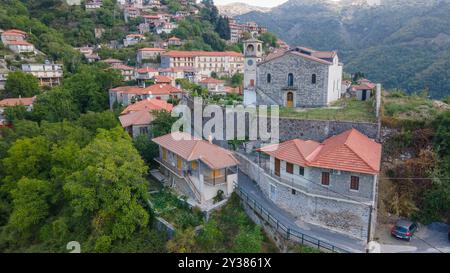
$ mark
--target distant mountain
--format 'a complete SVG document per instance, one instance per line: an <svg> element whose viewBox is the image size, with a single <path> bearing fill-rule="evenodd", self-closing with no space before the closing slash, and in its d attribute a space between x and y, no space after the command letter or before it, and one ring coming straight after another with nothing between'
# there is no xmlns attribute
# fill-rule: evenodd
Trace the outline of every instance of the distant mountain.
<svg viewBox="0 0 450 273"><path fill-rule="evenodd" d="M327 0L291 0L265 13L254 11L236 17L240 21L254 21L267 28L291 45L302 45L323 50L338 50L344 63L344 69L348 72L362 71L372 80L383 83L386 88L402 88L410 92L418 91L428 88L432 97L442 97L450 94L450 0L379 0L379 3L372 0L343 0L339 2L331 2Z"/></svg>
<svg viewBox="0 0 450 273"><path fill-rule="evenodd" d="M240 15L254 11L263 12L261 13L267 12L271 10L271 8L261 7L249 5L244 3L240 3L236 2L237 3L232 3L225 5L216 5L218 9L220 14L232 17L239 15Z"/></svg>

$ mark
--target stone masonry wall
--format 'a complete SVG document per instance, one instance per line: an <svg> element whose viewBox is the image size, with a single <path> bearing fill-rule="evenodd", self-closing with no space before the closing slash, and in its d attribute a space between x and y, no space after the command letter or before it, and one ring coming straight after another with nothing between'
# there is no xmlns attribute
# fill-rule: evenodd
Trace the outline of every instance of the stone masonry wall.
<svg viewBox="0 0 450 273"><path fill-rule="evenodd" d="M240 170L256 182L265 196L273 201L279 207L286 210L303 221L313 224L324 226L332 230L352 236L362 240L367 239L368 228L370 208L366 205L356 203L352 203L303 194L299 191L294 195L289 187L280 184L273 178L268 175L256 164L239 154L235 154L240 162ZM274 194L269 193L271 185L275 186L275 190Z"/></svg>

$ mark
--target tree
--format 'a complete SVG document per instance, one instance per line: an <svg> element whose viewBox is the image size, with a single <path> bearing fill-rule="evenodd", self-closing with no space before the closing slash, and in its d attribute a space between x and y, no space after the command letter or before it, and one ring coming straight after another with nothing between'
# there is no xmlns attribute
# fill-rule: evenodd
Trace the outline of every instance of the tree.
<svg viewBox="0 0 450 273"><path fill-rule="evenodd" d="M70 215L80 223L89 222L92 239L102 241L101 246L105 245L105 239L99 239L100 236L108 236L112 241L131 238L132 234L147 226L150 217L140 202L147 200L147 194L144 176L147 172L147 168L132 144L129 137L121 128L117 127L108 131L101 128L94 140L82 150L80 161L80 168L67 178L67 182L63 188L66 197L69 202Z"/></svg>
<svg viewBox="0 0 450 273"><path fill-rule="evenodd" d="M9 219L8 228L15 229L20 239L28 239L32 234L32 229L37 227L46 217L49 213L49 200L52 193L52 187L49 181L43 180L23 178L17 182L17 188L12 191L13 205L13 210Z"/></svg>
<svg viewBox="0 0 450 273"><path fill-rule="evenodd" d="M151 164L152 163L154 158L157 157L159 152L158 145L151 141L147 135L141 134L133 140L134 145L136 149L137 149L141 156L147 164Z"/></svg>
<svg viewBox="0 0 450 273"><path fill-rule="evenodd" d="M153 137L156 137L164 135L170 133L173 123L179 118L175 117L172 117L170 112L164 111L165 110L162 110L158 111L153 111L153 115L156 117L152 123L152 133Z"/></svg>
<svg viewBox="0 0 450 273"><path fill-rule="evenodd" d="M5 85L5 89L3 97L32 97L40 92L38 80L32 75L21 71L16 71L14 72L10 72L6 81Z"/></svg>
<svg viewBox="0 0 450 273"><path fill-rule="evenodd" d="M265 45L271 47L276 47L277 45L277 39L276 35L270 32L265 32L259 36L259 38L264 44Z"/></svg>
<svg viewBox="0 0 450 273"><path fill-rule="evenodd" d="M61 121L65 119L70 120L76 119L79 115L79 111L77 107L73 101L72 97L68 91L60 87L57 87L52 89L52 90L38 96L37 96L36 100L33 105L33 119L40 121L45 120L52 122L56 122Z"/></svg>
<svg viewBox="0 0 450 273"><path fill-rule="evenodd" d="M217 224L217 220L211 219L205 224L203 229L201 233L198 237L198 241L202 248L203 253L204 252L218 252L222 251L224 236L219 228Z"/></svg>
<svg viewBox="0 0 450 273"><path fill-rule="evenodd" d="M77 122L82 127L86 128L92 132L95 133L98 128L106 129L108 130L113 128L119 125L118 121L116 117L113 112L109 111L105 111L103 112L87 112L86 114L82 114L79 118Z"/></svg>

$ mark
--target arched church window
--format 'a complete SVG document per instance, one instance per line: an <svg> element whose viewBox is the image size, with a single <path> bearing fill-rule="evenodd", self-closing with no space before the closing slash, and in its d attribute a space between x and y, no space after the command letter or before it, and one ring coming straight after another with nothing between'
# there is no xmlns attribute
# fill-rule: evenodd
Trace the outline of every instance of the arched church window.
<svg viewBox="0 0 450 273"><path fill-rule="evenodd" d="M291 87L292 87L294 82L294 78L292 73L289 73L288 76L288 86Z"/></svg>
<svg viewBox="0 0 450 273"><path fill-rule="evenodd" d="M312 81L311 79L312 84L316 84L316 74L312 74Z"/></svg>
<svg viewBox="0 0 450 273"><path fill-rule="evenodd" d="M271 75L269 72L267 75L267 83L271 83Z"/></svg>

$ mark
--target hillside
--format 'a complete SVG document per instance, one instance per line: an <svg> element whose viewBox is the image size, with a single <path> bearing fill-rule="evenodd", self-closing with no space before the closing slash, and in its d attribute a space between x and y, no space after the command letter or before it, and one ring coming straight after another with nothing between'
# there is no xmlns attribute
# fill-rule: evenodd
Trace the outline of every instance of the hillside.
<svg viewBox="0 0 450 273"><path fill-rule="evenodd" d="M364 4L359 1L344 1L340 3L333 3L323 0L292 0L265 13L254 11L237 17L239 21L254 21L266 27L291 45L302 45L324 50L338 50L345 65L345 71L350 72L362 71L372 80L383 83L386 88L402 88L411 93L417 92L429 87L431 96L437 98L446 96L450 94L450 68L447 61L450 56L450 1L396 0L387 0L381 1L381 5L372 5Z"/></svg>
<svg viewBox="0 0 450 273"><path fill-rule="evenodd" d="M254 11L262 12L266 12L270 11L270 8L254 6L243 3L237 3L239 2L235 3L232 3L224 5L217 5L220 14L232 17L248 13Z"/></svg>

